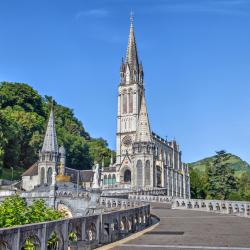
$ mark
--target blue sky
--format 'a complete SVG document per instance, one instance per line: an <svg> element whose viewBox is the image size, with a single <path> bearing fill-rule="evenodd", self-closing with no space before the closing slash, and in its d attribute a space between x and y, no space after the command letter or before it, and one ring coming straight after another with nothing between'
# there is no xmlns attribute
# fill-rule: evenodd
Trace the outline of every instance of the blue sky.
<svg viewBox="0 0 250 250"><path fill-rule="evenodd" d="M144 66L146 95L151 125L154 131L163 137L175 138L182 148L184 160L188 162L194 161L213 154L215 150L224 149L237 155L250 162L250 12L250 0L102 0L98 1L68 0L41 1L25 0L0 0L0 81L4 80L28 83L41 93L53 96L56 101L73 109L78 117L92 136L105 138L113 150L115 146L116 118L117 106L117 88L119 81L119 69L121 58L126 52L129 27L129 15L131 8L135 14L135 31L139 56Z"/></svg>

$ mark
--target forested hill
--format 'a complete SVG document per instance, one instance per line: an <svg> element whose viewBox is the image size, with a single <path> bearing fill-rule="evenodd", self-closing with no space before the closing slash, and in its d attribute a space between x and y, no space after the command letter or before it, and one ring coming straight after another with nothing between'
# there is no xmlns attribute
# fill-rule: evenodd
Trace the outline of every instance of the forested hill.
<svg viewBox="0 0 250 250"><path fill-rule="evenodd" d="M227 153L227 157L228 156L224 163L227 164L228 164L229 167L234 170L236 176L239 177L242 173L246 172L250 172L250 165L245 161L244 161L239 157L233 154L229 153ZM205 172L206 167L212 166L216 156L214 155L215 156L208 157L203 159L189 164L189 166L193 168L202 172Z"/></svg>
<svg viewBox="0 0 250 250"><path fill-rule="evenodd" d="M193 163L189 163L190 169L191 197L194 198L218 199L241 200L250 200L250 168L249 164L238 157L223 150L216 152L216 155L204 159Z"/></svg>
<svg viewBox="0 0 250 250"><path fill-rule="evenodd" d="M26 84L20 83L0 82L0 179L8 177L9 170L14 167L14 177L18 178L19 174L25 169L31 166L37 160L39 148L41 148L52 101L52 97L46 96L42 96L30 86ZM111 153L105 140L92 138L84 128L83 124L76 118L72 109L61 105L53 101L58 141L58 145L65 145L67 156L67 166L72 168L81 169L90 169L95 161L101 163L103 158L106 166L108 165Z"/></svg>

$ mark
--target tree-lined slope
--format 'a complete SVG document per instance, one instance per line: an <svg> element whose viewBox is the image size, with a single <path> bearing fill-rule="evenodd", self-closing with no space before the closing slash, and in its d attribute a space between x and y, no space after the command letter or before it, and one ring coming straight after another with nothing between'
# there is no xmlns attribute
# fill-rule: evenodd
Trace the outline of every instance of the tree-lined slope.
<svg viewBox="0 0 250 250"><path fill-rule="evenodd" d="M42 144L48 117L52 101L52 97L47 96L43 97L29 85L21 83L0 82L0 178L9 177L11 168L14 168L14 172L16 173L31 166L38 159L38 152ZM107 142L102 139L94 139L86 132L82 123L75 116L72 109L58 104L53 100L58 140L59 145L65 145L67 156L67 166L72 168L81 169L90 169L95 161L101 163L102 158L107 165L111 154L107 146ZM18 178L18 173L13 176Z"/></svg>

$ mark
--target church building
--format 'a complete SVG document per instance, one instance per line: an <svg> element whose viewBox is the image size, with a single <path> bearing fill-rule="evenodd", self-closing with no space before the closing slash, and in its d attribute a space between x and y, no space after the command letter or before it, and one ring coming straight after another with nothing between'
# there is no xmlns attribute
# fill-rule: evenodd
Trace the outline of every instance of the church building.
<svg viewBox="0 0 250 250"><path fill-rule="evenodd" d="M116 186L137 190L146 190L158 188L166 189L168 196L185 197L190 197L190 186L188 166L182 163L180 147L175 140L169 141L160 137L151 130L147 109L145 94L143 65L139 61L134 31L134 26L133 19L131 16L130 28L126 58L121 64L120 71L120 81L118 89L118 105L117 122L116 145L116 163L107 168L103 168L102 175L102 179L103 187L110 188Z"/></svg>

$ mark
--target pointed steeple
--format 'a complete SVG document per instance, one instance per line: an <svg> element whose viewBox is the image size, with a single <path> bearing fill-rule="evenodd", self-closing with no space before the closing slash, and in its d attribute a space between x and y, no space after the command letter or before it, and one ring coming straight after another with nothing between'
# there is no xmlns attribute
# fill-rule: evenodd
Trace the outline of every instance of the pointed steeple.
<svg viewBox="0 0 250 250"><path fill-rule="evenodd" d="M138 69L138 58L136 44L134 32L134 26L133 17L133 13L131 13L130 18L130 29L128 43L127 51L126 56L126 64L128 64L131 71L134 68Z"/></svg>
<svg viewBox="0 0 250 250"><path fill-rule="evenodd" d="M56 132L54 118L54 114L53 109L52 107L50 114L48 123L45 136L44 139L43 146L41 152L49 152L58 153L58 148Z"/></svg>
<svg viewBox="0 0 250 250"><path fill-rule="evenodd" d="M151 132L150 127L147 110L145 98L144 93L142 96L140 112L139 111L138 127L137 125L136 137L135 141L138 142L150 142L152 141L151 136Z"/></svg>

